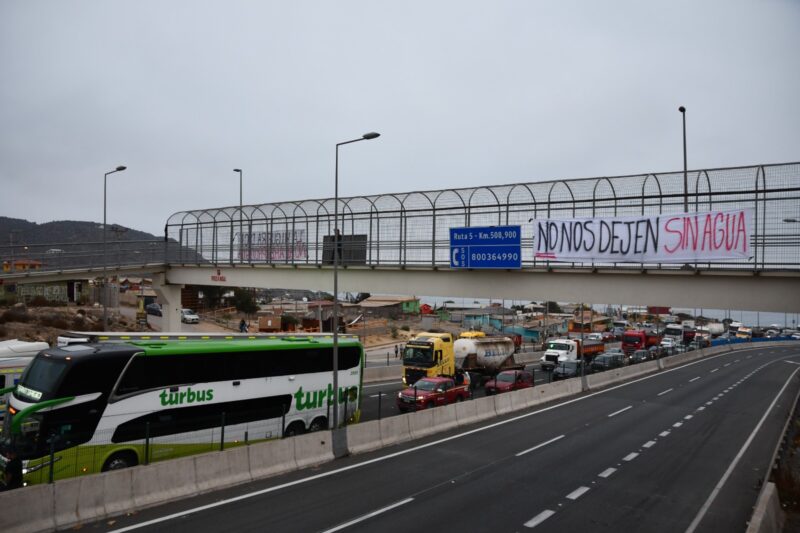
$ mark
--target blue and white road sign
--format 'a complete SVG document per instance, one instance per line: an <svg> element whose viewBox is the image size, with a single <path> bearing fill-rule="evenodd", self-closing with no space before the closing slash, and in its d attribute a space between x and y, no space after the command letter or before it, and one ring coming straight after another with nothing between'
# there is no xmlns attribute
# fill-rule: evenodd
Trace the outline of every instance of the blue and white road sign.
<svg viewBox="0 0 800 533"><path fill-rule="evenodd" d="M492 226L485 227L450 228L450 268L489 269L521 269L521 226Z"/></svg>

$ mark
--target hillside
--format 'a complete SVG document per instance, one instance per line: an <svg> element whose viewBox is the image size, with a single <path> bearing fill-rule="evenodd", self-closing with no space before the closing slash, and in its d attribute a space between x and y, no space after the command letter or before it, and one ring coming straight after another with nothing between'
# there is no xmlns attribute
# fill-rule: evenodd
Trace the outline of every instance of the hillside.
<svg viewBox="0 0 800 533"><path fill-rule="evenodd" d="M68 244L98 242L102 241L103 237L102 223L83 221L55 221L39 224L20 219L4 217L0 216L0 245L6 246L11 245L17 246L51 244ZM107 239L111 241L157 240L161 237L137 230L116 225L109 224Z"/></svg>

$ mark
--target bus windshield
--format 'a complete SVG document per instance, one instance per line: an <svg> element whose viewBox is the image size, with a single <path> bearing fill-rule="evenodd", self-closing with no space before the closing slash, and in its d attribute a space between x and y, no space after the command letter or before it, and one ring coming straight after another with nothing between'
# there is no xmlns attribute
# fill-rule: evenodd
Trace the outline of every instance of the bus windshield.
<svg viewBox="0 0 800 533"><path fill-rule="evenodd" d="M42 396L55 393L58 385L67 369L67 361L38 356L34 359L27 368L19 382L26 388L41 394ZM32 398L37 400L42 398Z"/></svg>
<svg viewBox="0 0 800 533"><path fill-rule="evenodd" d="M434 364L432 348L423 346L412 346L406 345L403 354L403 363L407 365L431 366Z"/></svg>

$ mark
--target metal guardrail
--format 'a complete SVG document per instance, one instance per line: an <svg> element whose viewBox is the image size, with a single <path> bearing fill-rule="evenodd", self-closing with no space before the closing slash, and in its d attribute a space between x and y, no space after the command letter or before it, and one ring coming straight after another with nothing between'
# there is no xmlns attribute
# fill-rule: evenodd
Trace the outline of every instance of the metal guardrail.
<svg viewBox="0 0 800 533"><path fill-rule="evenodd" d="M754 255L746 261L684 265L664 264L561 262L534 257L532 219L601 216L637 216L684 212L683 172L565 180L469 188L386 194L339 199L342 264L378 267L449 268L449 227L518 224L522 226L523 268L563 267L567 268L664 269L778 271L800 271L800 163L779 164L689 171L688 198L691 212L747 208L754 209L754 226L750 243ZM29 268L42 272L94 272L102 269L104 261L110 270L174 264L199 265L261 264L266 265L332 265L334 219L333 198L322 199L177 212L167 220L164 239L148 241L124 240L109 241L104 255L101 242L65 243L36 243L0 245L0 255L4 269L0 278L17 278Z"/></svg>

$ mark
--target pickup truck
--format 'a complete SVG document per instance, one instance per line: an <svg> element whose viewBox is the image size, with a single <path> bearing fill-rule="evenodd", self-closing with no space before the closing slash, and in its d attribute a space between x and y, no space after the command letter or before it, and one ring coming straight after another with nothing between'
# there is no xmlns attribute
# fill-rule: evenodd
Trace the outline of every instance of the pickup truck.
<svg viewBox="0 0 800 533"><path fill-rule="evenodd" d="M485 384L485 394L489 395L534 387L534 377L532 371L509 370L498 373L496 377Z"/></svg>
<svg viewBox="0 0 800 533"><path fill-rule="evenodd" d="M397 398L397 407L402 412L415 411L467 400L471 396L469 384L457 385L452 377L427 377L417 380L414 385L399 392Z"/></svg>

